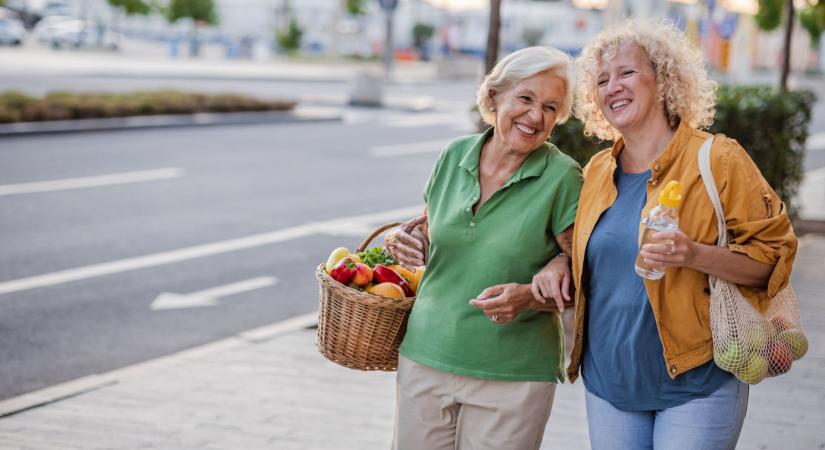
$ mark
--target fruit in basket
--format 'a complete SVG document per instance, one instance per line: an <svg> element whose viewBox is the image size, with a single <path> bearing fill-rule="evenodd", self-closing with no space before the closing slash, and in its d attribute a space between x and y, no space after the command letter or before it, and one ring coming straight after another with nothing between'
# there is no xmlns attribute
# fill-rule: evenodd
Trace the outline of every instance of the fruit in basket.
<svg viewBox="0 0 825 450"><path fill-rule="evenodd" d="M790 370L793 360L793 356L792 351L789 345L783 341L778 339L771 342L768 346L765 353L769 366L768 372L769 376L776 376L785 373Z"/></svg>
<svg viewBox="0 0 825 450"><path fill-rule="evenodd" d="M793 324L782 316L774 316L770 321L774 328L777 333L793 328Z"/></svg>
<svg viewBox="0 0 825 450"><path fill-rule="evenodd" d="M325 267L327 274L330 274L336 265L344 258L350 255L350 251L345 247L339 247L332 251L327 260Z"/></svg>
<svg viewBox="0 0 825 450"><path fill-rule="evenodd" d="M383 282L385 283L380 283L368 288L366 292L376 295L390 298L399 299L403 299L405 296L405 294L401 287L396 284L389 282Z"/></svg>
<svg viewBox="0 0 825 450"><path fill-rule="evenodd" d="M729 371L735 370L741 363L744 357L742 349L739 343L734 341L730 341L722 347L722 351L715 355L715 361L718 366L724 370Z"/></svg>
<svg viewBox="0 0 825 450"><path fill-rule="evenodd" d="M355 263L356 272L352 280L353 283L361 287L365 286L371 282L373 277L373 270L368 266L360 262Z"/></svg>
<svg viewBox="0 0 825 450"><path fill-rule="evenodd" d="M414 291L408 283L398 273L387 267L377 263L373 271L373 277L375 282L379 284L389 282L397 285L402 289L405 296L411 297L415 295Z"/></svg>
<svg viewBox="0 0 825 450"><path fill-rule="evenodd" d="M768 373L768 361L761 355L757 353L753 353L748 360L746 365L739 374L739 379L749 384L756 384L766 377Z"/></svg>
<svg viewBox="0 0 825 450"><path fill-rule="evenodd" d="M351 258L345 257L336 265L329 274L335 280L345 285L349 284L353 279L356 274L356 263L353 262Z"/></svg>
<svg viewBox="0 0 825 450"><path fill-rule="evenodd" d="M388 267L403 277L409 284L413 292L417 292L420 279L423 272L423 268L419 268L414 272L400 265L399 264L388 266Z"/></svg>
<svg viewBox="0 0 825 450"><path fill-rule="evenodd" d="M808 349L808 343L807 339L803 333L797 330L787 330L782 332L778 335L777 339L786 343L791 349L794 360L797 360L804 356Z"/></svg>

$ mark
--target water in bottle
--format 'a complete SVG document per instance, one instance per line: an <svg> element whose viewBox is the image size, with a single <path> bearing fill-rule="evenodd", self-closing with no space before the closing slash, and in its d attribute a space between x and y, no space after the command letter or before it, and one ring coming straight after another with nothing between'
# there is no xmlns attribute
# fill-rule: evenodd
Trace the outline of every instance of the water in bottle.
<svg viewBox="0 0 825 450"><path fill-rule="evenodd" d="M659 204L649 211L648 215L641 220L644 227L643 236L641 241L640 248L647 243L661 243L665 242L652 239L652 235L658 232L674 231L678 229L678 216L677 209L681 200L681 187L679 181L670 181L660 193L658 200ZM665 272L654 267L647 263L641 255L638 255L636 260L635 267L636 272L641 276L648 279L654 280L662 278Z"/></svg>

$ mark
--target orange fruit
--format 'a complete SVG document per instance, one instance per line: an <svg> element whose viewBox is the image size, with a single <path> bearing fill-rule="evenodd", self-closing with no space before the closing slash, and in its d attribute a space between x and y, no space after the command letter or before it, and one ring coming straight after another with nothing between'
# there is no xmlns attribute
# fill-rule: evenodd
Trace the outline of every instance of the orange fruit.
<svg viewBox="0 0 825 450"><path fill-rule="evenodd" d="M376 295L390 298L401 299L405 297L403 289L399 286L393 283L387 282L377 284L367 289L367 292Z"/></svg>
<svg viewBox="0 0 825 450"><path fill-rule="evenodd" d="M417 292L419 283L424 272L424 266L417 267L415 272L412 271L400 265L393 265L388 267L403 277L410 285L414 292Z"/></svg>

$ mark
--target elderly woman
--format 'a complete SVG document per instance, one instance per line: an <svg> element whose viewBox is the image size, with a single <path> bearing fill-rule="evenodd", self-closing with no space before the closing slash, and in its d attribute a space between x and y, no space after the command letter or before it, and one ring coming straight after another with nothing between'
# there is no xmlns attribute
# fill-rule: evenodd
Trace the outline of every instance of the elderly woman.
<svg viewBox="0 0 825 450"><path fill-rule="evenodd" d="M567 376L574 381L581 370L586 389L586 402L591 443L593 449L732 449L736 445L747 407L748 386L714 364L710 325L708 274L737 284L751 303L764 306L788 283L797 244L784 206L739 143L722 135L716 136L711 149L712 170L723 206L730 243L726 249L715 246L718 231L714 211L698 170L697 154L709 134L699 130L712 124L716 84L707 78L700 52L692 47L684 35L669 25L632 21L601 33L582 53L579 61L580 81L576 110L585 123L585 133L615 142L612 148L596 154L586 166L573 241L573 276L576 287L575 343ZM654 241L639 248L640 220L655 204L660 191L671 179L681 181L683 198L679 210L679 230L654 234ZM659 280L642 279L633 268L638 253L648 264L667 273Z"/></svg>
<svg viewBox="0 0 825 450"><path fill-rule="evenodd" d="M572 94L570 57L554 48L532 47L512 53L497 64L477 89L477 104L485 122L492 126L486 132L456 139L443 150L424 189L425 213L387 236L385 245L399 261L411 267L424 264L424 248L429 246L427 265L401 348L397 378L397 407L394 442L395 449L538 449L554 398L555 383L563 379L562 328L556 303L536 301L530 289L533 276L568 250L582 178L578 164L546 141L555 125L569 117ZM543 301L553 295L542 291L546 283L537 282L537 296Z"/></svg>

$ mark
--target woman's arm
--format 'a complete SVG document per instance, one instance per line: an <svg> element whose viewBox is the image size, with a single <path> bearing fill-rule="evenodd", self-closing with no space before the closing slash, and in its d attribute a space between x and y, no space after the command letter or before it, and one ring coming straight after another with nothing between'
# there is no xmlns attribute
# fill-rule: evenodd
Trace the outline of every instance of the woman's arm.
<svg viewBox="0 0 825 450"><path fill-rule="evenodd" d="M543 269L533 277L531 288L533 296L537 303L543 306L549 299L553 299L556 307L552 310L564 311L564 302L569 302L571 299L569 291L571 277L570 270L570 255L572 251L573 225L572 225L556 236L556 240L563 252L551 259Z"/></svg>
<svg viewBox="0 0 825 450"><path fill-rule="evenodd" d="M524 284L512 283L493 286L484 290L476 298L471 300L470 304L483 310L488 317L496 316L496 323L507 323L511 321L522 311L526 309L553 312L564 311L564 300L570 301L569 290L570 279L569 256L571 250L573 226L572 225L556 236L556 240L563 252L554 257L539 273L534 276L532 284ZM552 298L555 302L545 302Z"/></svg>
<svg viewBox="0 0 825 450"><path fill-rule="evenodd" d="M656 233L652 236L653 240L666 242L645 244L640 251L640 255L649 263L660 269L665 269L669 267L687 267L736 284L749 287L766 288L774 268L773 266L753 259L744 254L734 252L726 248L701 243L693 241L680 230Z"/></svg>

